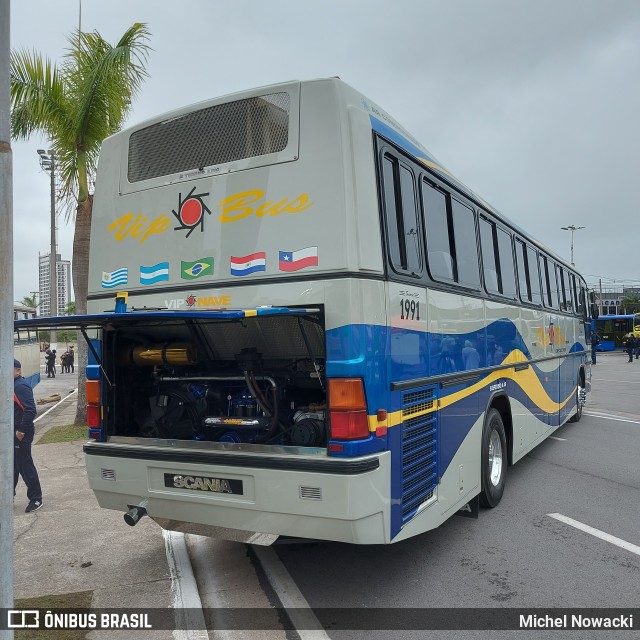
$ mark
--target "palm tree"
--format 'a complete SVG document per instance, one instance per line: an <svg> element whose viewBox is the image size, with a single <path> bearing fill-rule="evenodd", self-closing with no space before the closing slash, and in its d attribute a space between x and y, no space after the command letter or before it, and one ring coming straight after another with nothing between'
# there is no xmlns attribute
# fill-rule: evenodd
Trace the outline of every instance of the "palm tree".
<svg viewBox="0 0 640 640"><path fill-rule="evenodd" d="M624 312L629 314L634 313L640 312L640 296L636 293L632 292L629 293L621 300L620 305Z"/></svg>
<svg viewBox="0 0 640 640"><path fill-rule="evenodd" d="M37 298L38 292L32 292L30 296L25 295L22 300L23 305L32 309L36 309L38 307Z"/></svg>
<svg viewBox="0 0 640 640"><path fill-rule="evenodd" d="M70 49L58 68L36 52L14 51L11 56L11 133L14 138L27 139L35 132L48 136L61 178L62 194L71 212L75 203L75 222L72 272L77 314L87 313L89 246L93 197L89 187L89 177L95 173L98 154L102 141L120 129L147 74L145 67L149 48L146 42L150 34L145 24L135 23L123 35L114 47L106 42L97 31L89 33L77 32L68 38ZM80 342L78 356L79 376L77 424L84 423L86 414L84 390L84 367L87 358L84 344Z"/></svg>

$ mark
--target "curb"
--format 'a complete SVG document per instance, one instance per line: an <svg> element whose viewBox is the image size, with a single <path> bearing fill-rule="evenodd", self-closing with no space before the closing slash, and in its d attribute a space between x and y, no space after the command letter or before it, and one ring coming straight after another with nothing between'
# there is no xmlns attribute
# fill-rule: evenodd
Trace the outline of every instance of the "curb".
<svg viewBox="0 0 640 640"><path fill-rule="evenodd" d="M77 388L64 397L54 405L52 406L43 413L37 416L34 420L34 424L47 416L61 405L72 396L77 395ZM46 425L36 434L34 436L33 444L37 444L43 435L56 425L55 420L50 419L48 424Z"/></svg>

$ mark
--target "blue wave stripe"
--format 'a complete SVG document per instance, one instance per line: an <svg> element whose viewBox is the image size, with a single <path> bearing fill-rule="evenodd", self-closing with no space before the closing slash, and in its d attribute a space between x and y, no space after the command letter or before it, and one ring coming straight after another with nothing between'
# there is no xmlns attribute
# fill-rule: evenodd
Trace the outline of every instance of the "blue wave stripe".
<svg viewBox="0 0 640 640"><path fill-rule="evenodd" d="M326 334L327 353L326 372L328 377L360 377L364 378L368 414L373 416L379 408L384 408L391 413L402 411L403 391L390 392L390 383L491 366L488 358L493 342L504 345L504 357L515 348L531 359L530 350L514 323L503 318L467 334L442 334L414 331L376 325L351 325L328 330ZM439 476L445 473L459 448L488 402L491 393L489 380L483 385L483 379L496 380L495 374L485 374L477 381L478 390L468 395L463 394L447 407L446 398L471 386L470 382L436 389L437 396L444 404L437 412L438 432L437 440ZM587 358L585 344L577 340L573 345L566 345L568 352L558 355L558 360L545 362L544 368L530 362L531 370L550 399L557 404L564 402L575 388L577 369ZM391 451L391 537L396 536L402 526L402 428L399 424L388 431L386 448ZM556 428L575 408L575 401L571 400L561 409L550 413L540 408L515 381L505 378L508 396L520 402L541 423ZM478 345L479 357L471 361L475 366L466 366L461 351L467 339ZM442 344L449 341L448 355L443 356ZM358 455L357 451L349 451L348 455ZM368 445L363 440L362 451ZM446 428L439 427L446 422Z"/></svg>
<svg viewBox="0 0 640 640"><path fill-rule="evenodd" d="M230 271L231 275L237 276L241 276L248 275L255 272L262 271L266 271L266 265L255 265L248 268L239 269L235 269L231 266Z"/></svg>
<svg viewBox="0 0 640 640"><path fill-rule="evenodd" d="M118 286L127 284L127 280L126 278L122 280L115 280L108 283L107 283L103 281L102 283L102 287L105 288L113 288Z"/></svg>

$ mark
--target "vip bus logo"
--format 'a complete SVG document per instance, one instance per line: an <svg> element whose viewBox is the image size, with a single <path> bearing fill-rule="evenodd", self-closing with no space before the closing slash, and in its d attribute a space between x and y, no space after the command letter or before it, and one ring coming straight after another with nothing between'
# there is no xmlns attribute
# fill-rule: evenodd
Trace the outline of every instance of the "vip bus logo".
<svg viewBox="0 0 640 640"><path fill-rule="evenodd" d="M204 225L205 214L211 215L211 211L204 202L203 198L209 195L209 193L194 194L196 188L194 186L183 201L181 192L179 198L178 210L171 211L181 225L173 228L175 231L184 229L188 231L185 237L189 237L192 232L198 227L203 231Z"/></svg>

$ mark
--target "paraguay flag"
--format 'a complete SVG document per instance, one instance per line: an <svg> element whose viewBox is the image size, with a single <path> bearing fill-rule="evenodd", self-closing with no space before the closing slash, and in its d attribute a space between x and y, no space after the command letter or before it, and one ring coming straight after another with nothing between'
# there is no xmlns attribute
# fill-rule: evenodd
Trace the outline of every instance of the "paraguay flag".
<svg viewBox="0 0 640 640"><path fill-rule="evenodd" d="M318 266L318 247L309 247L295 251L279 251L279 270L290 272L313 266Z"/></svg>
<svg viewBox="0 0 640 640"><path fill-rule="evenodd" d="M161 281L165 281L169 280L169 262L162 262L155 265L147 267L145 266L140 266L140 284L149 285Z"/></svg>
<svg viewBox="0 0 640 640"><path fill-rule="evenodd" d="M103 272L102 277L101 284L103 288L113 288L119 286L128 284L128 268L121 268L115 270L111 272Z"/></svg>
<svg viewBox="0 0 640 640"><path fill-rule="evenodd" d="M230 256L230 274L236 276L243 276L260 271L266 271L266 252L258 252L242 257Z"/></svg>

